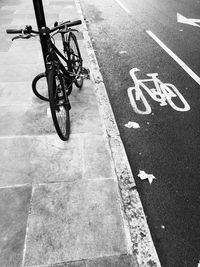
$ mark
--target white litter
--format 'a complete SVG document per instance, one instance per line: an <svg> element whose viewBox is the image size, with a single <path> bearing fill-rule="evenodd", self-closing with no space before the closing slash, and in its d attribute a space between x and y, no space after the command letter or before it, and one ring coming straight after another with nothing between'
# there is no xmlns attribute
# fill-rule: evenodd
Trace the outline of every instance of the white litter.
<svg viewBox="0 0 200 267"><path fill-rule="evenodd" d="M154 175L152 174L148 174L144 171L140 170L138 176L141 180L149 179L148 180L150 184L152 183L154 179L156 179Z"/></svg>
<svg viewBox="0 0 200 267"><path fill-rule="evenodd" d="M127 51L120 51L119 54L127 54Z"/></svg>
<svg viewBox="0 0 200 267"><path fill-rule="evenodd" d="M125 127L130 128L136 128L134 129L139 128L140 128L140 125L138 123L129 121L126 125L125 123Z"/></svg>

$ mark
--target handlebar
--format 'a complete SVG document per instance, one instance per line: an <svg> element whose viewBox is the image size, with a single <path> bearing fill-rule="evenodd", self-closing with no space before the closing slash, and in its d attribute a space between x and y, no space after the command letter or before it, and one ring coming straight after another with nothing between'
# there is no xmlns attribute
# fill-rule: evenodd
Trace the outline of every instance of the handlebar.
<svg viewBox="0 0 200 267"><path fill-rule="evenodd" d="M23 30L21 29L22 30L11 29L7 29L6 32L8 34L18 34L22 33Z"/></svg>
<svg viewBox="0 0 200 267"><path fill-rule="evenodd" d="M39 34L39 31L32 30L32 27L30 26L28 26L24 29L7 29L6 32L8 34L31 34L29 33ZM71 21L64 22L57 26L52 28L52 29L49 30L49 33L51 33L57 30L62 29L66 27L70 27L78 25L82 23L82 21L80 20L75 20L77 21L69 22Z"/></svg>
<svg viewBox="0 0 200 267"><path fill-rule="evenodd" d="M65 26L69 27L76 26L83 23L82 22L81 20L75 20L77 21L69 22L71 21L64 22L57 26L51 29L50 28L50 33L55 31L56 30L65 28Z"/></svg>
<svg viewBox="0 0 200 267"><path fill-rule="evenodd" d="M22 29L7 29L6 32L8 34L20 34L25 33L23 34L28 34L32 33L39 34L39 32L37 31L35 31L31 29L32 30Z"/></svg>

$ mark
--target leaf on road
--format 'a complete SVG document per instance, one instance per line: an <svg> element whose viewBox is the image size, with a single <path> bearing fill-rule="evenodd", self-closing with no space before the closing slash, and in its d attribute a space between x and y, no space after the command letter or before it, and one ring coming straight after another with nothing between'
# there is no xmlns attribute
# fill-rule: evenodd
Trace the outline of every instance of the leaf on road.
<svg viewBox="0 0 200 267"><path fill-rule="evenodd" d="M138 176L141 180L149 179L148 180L150 184L151 184L154 179L156 179L154 175L152 174L148 174L144 171L140 170Z"/></svg>
<svg viewBox="0 0 200 267"><path fill-rule="evenodd" d="M130 128L140 128L140 125L138 123L129 121L126 125L125 123L125 127Z"/></svg>

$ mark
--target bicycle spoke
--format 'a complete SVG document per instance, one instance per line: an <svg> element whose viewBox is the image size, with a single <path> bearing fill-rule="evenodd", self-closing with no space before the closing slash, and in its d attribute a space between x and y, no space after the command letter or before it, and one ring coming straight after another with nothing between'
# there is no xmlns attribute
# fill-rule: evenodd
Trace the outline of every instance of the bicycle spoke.
<svg viewBox="0 0 200 267"><path fill-rule="evenodd" d="M68 41L69 51L68 49L68 54L69 70L72 71L75 77L74 83L75 83L77 87L81 88L83 83L83 78L81 75L82 64L82 60L78 44L76 37L71 31L69 34Z"/></svg>
<svg viewBox="0 0 200 267"><path fill-rule="evenodd" d="M69 114L70 106L66 91L65 90L64 82L64 78L61 73L57 73L54 69L49 72L48 81L49 99L52 117L57 132L60 138L65 141L69 138L70 130L70 118Z"/></svg>

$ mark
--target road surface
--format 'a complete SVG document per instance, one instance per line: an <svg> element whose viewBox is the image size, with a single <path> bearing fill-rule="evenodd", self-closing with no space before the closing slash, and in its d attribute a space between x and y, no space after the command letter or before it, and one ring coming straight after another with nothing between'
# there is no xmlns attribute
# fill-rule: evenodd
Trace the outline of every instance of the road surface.
<svg viewBox="0 0 200 267"><path fill-rule="evenodd" d="M145 0L141 1L133 0L92 0L82 0L81 2L90 33L109 97L136 183L147 218L152 237L162 265L172 267L197 267L200 260L200 124L200 27L200 0L166 0ZM157 77L152 78L146 74L157 73ZM148 79L152 81L144 81Z"/></svg>

